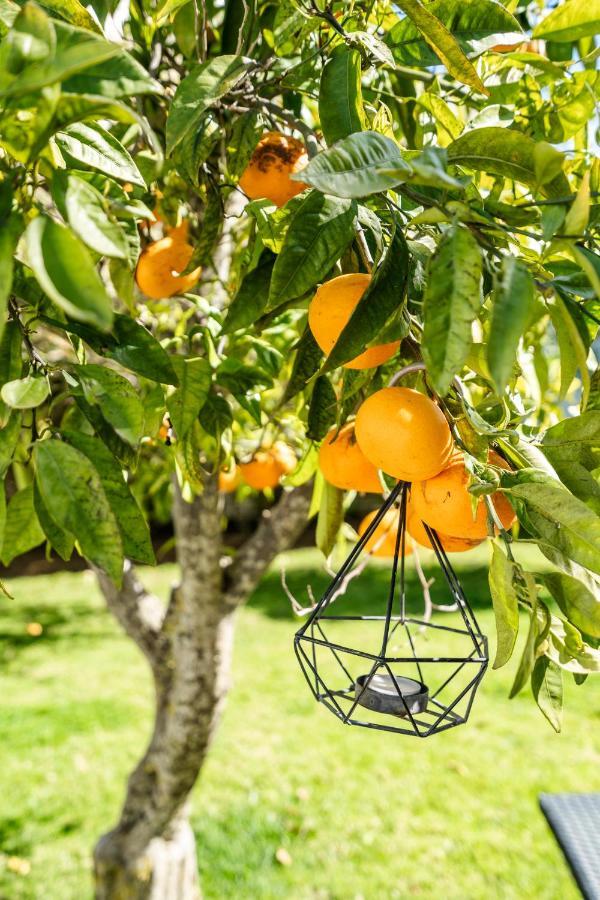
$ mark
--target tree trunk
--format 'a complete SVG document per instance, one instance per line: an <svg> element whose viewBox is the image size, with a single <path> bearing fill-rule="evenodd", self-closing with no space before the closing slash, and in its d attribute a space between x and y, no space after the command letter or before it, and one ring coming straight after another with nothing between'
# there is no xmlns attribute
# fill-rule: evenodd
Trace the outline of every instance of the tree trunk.
<svg viewBox="0 0 600 900"><path fill-rule="evenodd" d="M230 566L226 583L221 563L220 501L215 478L208 479L202 494L187 504L176 487L174 517L181 581L173 591L167 609L157 616L158 600L145 592L128 565L121 588L116 588L102 572L96 573L109 607L146 655L153 671L156 697L154 729L148 748L130 777L120 820L114 829L99 839L94 856L97 900L196 900L200 897L194 836L187 818L187 800L197 778L218 723L229 686L235 613L237 606L249 596L269 561L281 550L293 544L305 526L310 494L308 486L283 495L278 505L266 513L264 520Z"/></svg>

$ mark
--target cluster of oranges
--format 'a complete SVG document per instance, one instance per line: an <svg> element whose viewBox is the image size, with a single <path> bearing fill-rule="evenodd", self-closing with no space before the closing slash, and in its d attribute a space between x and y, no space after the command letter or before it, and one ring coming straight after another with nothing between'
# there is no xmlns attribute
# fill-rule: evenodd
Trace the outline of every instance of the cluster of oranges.
<svg viewBox="0 0 600 900"><path fill-rule="evenodd" d="M473 495L468 491L469 476L461 453L456 450L446 418L436 403L416 390L400 387L388 387L375 392L360 406L355 421L340 429L332 428L320 448L319 463L323 476L332 484L342 489L381 493L382 487L378 475L378 468L400 480L412 482L407 514L407 530L411 540L425 547L432 547L423 522L436 531L445 550L454 552L468 550L482 542L488 535L486 502L481 497L473 510ZM367 543L373 555L391 556L394 552L399 515L390 509ZM514 511L502 493L496 491L491 498L497 515L504 528L509 528L515 520ZM507 469L509 465L494 451L489 452L489 464ZM374 517L373 513L364 519L359 528L360 535L365 532ZM407 541L406 552L412 552L412 545Z"/></svg>
<svg viewBox="0 0 600 900"><path fill-rule="evenodd" d="M264 447L257 451L249 461L238 465L234 462L226 469L222 469L219 475L219 490L224 493L232 493L240 484L244 483L256 490L263 490L267 488L273 488L279 484L281 478L292 471L297 466L297 458L293 449L283 441L276 441L271 447Z"/></svg>
<svg viewBox="0 0 600 900"><path fill-rule="evenodd" d="M298 171L308 162L305 146L297 140L277 132L267 132L260 140L239 182L239 186L250 199L269 198L276 206L281 206L294 196L306 188L306 184L291 180L290 176ZM142 293L153 299L161 299L184 293L192 289L199 280L201 269L197 268L185 275L181 275L193 256L193 247L188 241L188 225L185 221L174 229L165 228L166 236L149 244L140 255L136 271L136 282ZM163 221L157 208L155 221Z"/></svg>

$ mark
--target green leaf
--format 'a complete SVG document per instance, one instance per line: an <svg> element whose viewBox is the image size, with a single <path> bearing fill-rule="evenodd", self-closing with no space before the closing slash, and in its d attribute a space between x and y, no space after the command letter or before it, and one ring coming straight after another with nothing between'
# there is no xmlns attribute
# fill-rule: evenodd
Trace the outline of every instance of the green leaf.
<svg viewBox="0 0 600 900"><path fill-rule="evenodd" d="M0 562L1 560L2 549L6 522L6 515L7 509L6 500L5 485L4 481L0 481ZM4 585L1 590L5 591Z"/></svg>
<svg viewBox="0 0 600 900"><path fill-rule="evenodd" d="M16 409L28 409L39 406L46 398L49 393L49 386L46 377L29 375L21 379L14 380L4 384L0 392L3 401L9 406Z"/></svg>
<svg viewBox="0 0 600 900"><path fill-rule="evenodd" d="M489 93L483 84L473 65L465 55L451 32L430 10L429 6L425 6L418 0L398 0L397 4L409 17L432 49L451 75L460 82L485 95Z"/></svg>
<svg viewBox="0 0 600 900"><path fill-rule="evenodd" d="M510 380L520 339L531 317L535 296L535 287L533 279L525 265L518 259L512 256L507 256L503 258L502 273L498 288L493 297L493 306L490 330L487 347L487 362L497 393L501 394Z"/></svg>
<svg viewBox="0 0 600 900"><path fill-rule="evenodd" d="M600 673L600 650L585 642L579 630L569 622L556 616L552 615L548 637L548 641L544 648L545 655L559 666L563 670L582 675L590 673Z"/></svg>
<svg viewBox="0 0 600 900"><path fill-rule="evenodd" d="M538 577L542 580L563 613L578 629L594 638L600 638L600 582L595 593L590 590L576 578L562 573L553 572L542 574Z"/></svg>
<svg viewBox="0 0 600 900"><path fill-rule="evenodd" d="M586 229L590 218L590 171L588 170L583 176L580 187L566 216L563 230L565 235L574 236L582 235Z"/></svg>
<svg viewBox="0 0 600 900"><path fill-rule="evenodd" d="M227 172L234 178L239 179L248 164L264 130L264 120L258 109L252 109L247 112L237 116L232 124L228 145L226 151Z"/></svg>
<svg viewBox="0 0 600 900"><path fill-rule="evenodd" d="M44 541L45 537L37 518L33 503L33 487L30 485L25 488L16 492L10 499L7 507L1 560L3 565L8 566L17 557L29 551Z"/></svg>
<svg viewBox="0 0 600 900"><path fill-rule="evenodd" d="M103 331L108 331L113 323L112 303L86 247L70 229L44 215L40 215L31 221L25 233L25 242L27 262L41 288L52 301L74 319L92 324Z"/></svg>
<svg viewBox="0 0 600 900"><path fill-rule="evenodd" d="M307 383L319 369L323 354L316 342L308 326L299 340L290 378L284 393L283 401L285 404L305 388Z"/></svg>
<svg viewBox="0 0 600 900"><path fill-rule="evenodd" d="M53 23L38 5L27 1L17 13L10 29L0 48L0 94L12 86L29 66L40 64L54 56L56 44L56 34Z"/></svg>
<svg viewBox="0 0 600 900"><path fill-rule="evenodd" d="M257 266L245 275L227 311L222 330L222 334L231 334L240 329L245 329L256 321L262 314L267 306L272 273L275 260L273 254L268 250L263 252Z"/></svg>
<svg viewBox="0 0 600 900"><path fill-rule="evenodd" d="M321 75L319 95L319 118L324 137L329 146L353 133L362 131L366 126L366 119L363 106L361 82L361 56L358 50L348 48L344 43L336 47L325 64Z"/></svg>
<svg viewBox="0 0 600 900"><path fill-rule="evenodd" d="M0 37L4 37L7 32L13 25L20 11L20 7L11 0L0 0Z"/></svg>
<svg viewBox="0 0 600 900"><path fill-rule="evenodd" d="M560 296L556 294L548 304L548 309L556 334L559 346L560 356L560 371L561 375L560 398L564 399L578 371L582 380L584 400L587 395L590 383L587 362L588 353L576 323L571 315L567 306Z"/></svg>
<svg viewBox="0 0 600 900"><path fill-rule="evenodd" d="M37 483L34 483L33 490L34 507L38 520L47 540L58 554L63 561L68 561L71 557L74 547L75 542L74 537L59 526L55 521L48 511L44 503L38 488Z"/></svg>
<svg viewBox="0 0 600 900"><path fill-rule="evenodd" d="M337 536L343 522L344 512L343 504L344 498L344 492L325 481L323 484L321 498L316 527L316 544L326 558L330 555L335 545Z"/></svg>
<svg viewBox="0 0 600 900"><path fill-rule="evenodd" d="M559 4L546 16L538 23L533 32L533 37L555 42L573 42L588 36L595 37L600 31L600 0L570 0Z"/></svg>
<svg viewBox="0 0 600 900"><path fill-rule="evenodd" d="M518 599L515 584L517 573L516 565L507 558L498 543L494 542L492 558L489 574L489 583L496 623L497 637L497 649L493 668L499 668L506 664L512 655L518 633L519 622L518 605Z"/></svg>
<svg viewBox="0 0 600 900"><path fill-rule="evenodd" d="M540 657L535 664L531 679L533 694L540 709L556 732L560 732L562 720L563 688L562 690L562 672L558 665L546 657Z"/></svg>
<svg viewBox="0 0 600 900"><path fill-rule="evenodd" d="M96 21L84 6L77 0L41 0L41 6L65 20L72 25L84 29L91 31L97 34L101 34L101 30Z"/></svg>
<svg viewBox="0 0 600 900"><path fill-rule="evenodd" d="M541 449L556 471L562 482L572 493L600 515L600 486L593 472L598 466L598 450L600 446L600 411L591 409L578 416L566 419L549 428L543 438Z"/></svg>
<svg viewBox="0 0 600 900"><path fill-rule="evenodd" d="M535 142L531 137L511 129L492 126L474 129L463 134L446 148L450 162L474 170L512 179L532 187L537 185L534 156ZM566 175L562 174L557 176L540 188L541 192L549 198L568 196L571 190Z"/></svg>
<svg viewBox="0 0 600 900"><path fill-rule="evenodd" d="M3 479L12 461L14 453L20 433L22 420L22 413L18 411L12 411L9 415L7 421L0 429L0 480Z"/></svg>
<svg viewBox="0 0 600 900"><path fill-rule="evenodd" d="M177 385L178 381L170 356L156 339L146 328L130 317L125 315L116 315L114 321L113 334L117 342L106 351L107 355L135 373L159 383Z"/></svg>
<svg viewBox="0 0 600 900"><path fill-rule="evenodd" d="M22 69L7 71L6 66L0 76L0 96L8 97L26 95L49 85L64 81L78 72L91 66L100 64L123 52L121 47L85 30L77 28L57 20L51 20L56 38L56 48L33 61ZM34 7L33 2L26 7ZM0 50L0 58L4 55Z"/></svg>
<svg viewBox="0 0 600 900"><path fill-rule="evenodd" d="M349 245L354 235L354 223L357 211L355 202L327 196L317 191L309 191L297 209L290 223L280 252L274 265L270 287L268 309L275 308L285 301L299 297L312 289L327 274Z"/></svg>
<svg viewBox="0 0 600 900"><path fill-rule="evenodd" d="M99 191L86 181L72 173L57 169L52 180L52 196L61 214L68 222L72 229L87 246L102 256L128 259L128 246L125 234L118 223L110 219L107 213L105 199Z"/></svg>
<svg viewBox="0 0 600 900"><path fill-rule="evenodd" d="M62 86L64 92L100 96L104 98L128 100L135 96L152 93L158 94L163 92L161 85L149 75L142 65L128 53L122 50L119 54L105 61L101 65L91 66L67 79Z"/></svg>
<svg viewBox="0 0 600 900"><path fill-rule="evenodd" d="M19 327L15 321L11 320L6 325L3 336L0 341L0 384L4 384L21 376L23 367L22 356L22 337ZM12 414L10 408L0 399L0 427L4 427Z"/></svg>
<svg viewBox="0 0 600 900"><path fill-rule="evenodd" d="M297 176L291 177L310 185L325 193L340 197L357 198L383 191L400 183L413 173L409 164L403 160L400 149L396 143L389 138L372 131L365 131L350 136L337 142L334 147L322 151L312 158ZM386 171L393 169L396 174L390 175Z"/></svg>
<svg viewBox="0 0 600 900"><path fill-rule="evenodd" d="M232 426L233 422L233 414L229 403L225 397L210 390L205 403L200 411L199 416L200 424L205 431L216 439L219 440L223 432Z"/></svg>
<svg viewBox="0 0 600 900"><path fill-rule="evenodd" d="M188 359L176 356L171 359L179 380L179 386L167 399L167 405L175 432L179 439L183 438L192 425L208 398L212 377L210 362L205 357L199 357Z"/></svg>
<svg viewBox="0 0 600 900"><path fill-rule="evenodd" d="M309 439L316 441L321 441L335 422L336 418L337 402L336 394L328 378L320 375L315 382L308 414L308 425L306 434Z"/></svg>
<svg viewBox="0 0 600 900"><path fill-rule="evenodd" d="M6 322L8 302L11 293L13 278L14 255L21 228L21 220L16 218L9 218L8 222L0 223L0 341L1 341Z"/></svg>
<svg viewBox="0 0 600 900"><path fill-rule="evenodd" d="M530 612L530 622L527 636L519 664L509 696L511 698L517 695L523 688L530 678L536 661L536 651L540 637L540 616L545 614L538 610L537 605Z"/></svg>
<svg viewBox="0 0 600 900"><path fill-rule="evenodd" d="M360 354L370 342L376 339L389 320L404 308L409 266L409 257L407 245L400 227L396 225L390 242L386 250L373 274L370 284L362 296L327 359L322 371L330 371Z"/></svg>
<svg viewBox="0 0 600 900"><path fill-rule="evenodd" d="M179 85L171 104L167 125L167 153L170 154L190 131L197 129L207 109L236 86L248 73L250 61L238 55L221 55L194 67Z"/></svg>
<svg viewBox="0 0 600 900"><path fill-rule="evenodd" d="M110 132L98 125L80 122L69 126L63 131L56 134L55 140L65 159L75 167L79 164L100 172L121 182L126 182L145 187L145 181L127 150Z"/></svg>
<svg viewBox="0 0 600 900"><path fill-rule="evenodd" d="M134 109L122 101L96 95L59 92L52 122L52 130L57 133L63 133L65 129L85 120L112 119L116 122L129 124L135 123L148 135L149 131L145 122ZM76 161L69 158L70 167L81 168ZM62 154L65 159L69 156L67 150Z"/></svg>
<svg viewBox="0 0 600 900"><path fill-rule="evenodd" d="M35 445L34 452L37 485L44 505L58 525L76 538L83 556L104 570L116 584L121 584L123 565L123 549L118 525L105 494L98 472L88 458L73 447L58 440L51 439L39 442Z"/></svg>
<svg viewBox="0 0 600 900"><path fill-rule="evenodd" d="M149 528L143 513L124 479L121 466L99 439L81 432L66 430L63 433L65 439L91 462L98 474L105 494L118 524L125 556L130 559L143 564L153 565L156 563Z"/></svg>
<svg viewBox="0 0 600 900"><path fill-rule="evenodd" d="M568 558L600 575L600 518L583 503L572 495L555 481L525 481L529 476L527 469L512 475L502 476L502 483L511 501L517 501L519 508L519 518L533 534Z"/></svg>
<svg viewBox="0 0 600 900"><path fill-rule="evenodd" d="M465 55L470 57L479 55L496 44L509 41L523 32L519 22L498 0L471 0L465 4L452 0L432 0L426 8L449 30ZM395 24L389 33L388 42L392 49L396 62L408 66L428 67L438 63L438 56L426 41L413 21L407 16Z"/></svg>
<svg viewBox="0 0 600 900"><path fill-rule="evenodd" d="M89 364L75 367L72 372L79 380L87 403L98 406L103 417L112 427L120 438L135 447L144 434L144 408L136 390L127 379L108 367L101 365Z"/></svg>
<svg viewBox="0 0 600 900"><path fill-rule="evenodd" d="M445 233L436 251L430 260L423 306L424 325L422 350L428 373L436 391L443 396L447 393L454 377L462 368L466 361L472 341L471 328L483 302L482 287L482 255L478 244L468 228L461 226L452 226Z"/></svg>
<svg viewBox="0 0 600 900"><path fill-rule="evenodd" d="M564 154L557 150L550 144L544 141L537 142L533 149L533 155L534 171L537 183L541 185L551 181L562 173L565 160Z"/></svg>

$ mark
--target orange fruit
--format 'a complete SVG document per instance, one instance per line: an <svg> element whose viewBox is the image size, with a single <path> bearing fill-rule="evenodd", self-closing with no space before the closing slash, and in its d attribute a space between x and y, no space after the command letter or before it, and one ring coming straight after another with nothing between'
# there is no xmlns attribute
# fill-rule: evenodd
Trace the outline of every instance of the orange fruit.
<svg viewBox="0 0 600 900"><path fill-rule="evenodd" d="M385 514L377 527L365 545L364 550L375 557L388 558L395 556L395 551L399 520L399 513L397 509L391 508ZM363 518L358 527L359 537L364 534L379 511L374 510ZM413 552L411 537L407 534L405 538L405 557Z"/></svg>
<svg viewBox="0 0 600 900"><path fill-rule="evenodd" d="M409 504L407 512L407 530L413 540L420 545L433 550L433 546L426 531L422 521ZM484 540L454 537L436 532L438 537L443 548L446 552L462 552L467 551L479 545Z"/></svg>
<svg viewBox="0 0 600 900"><path fill-rule="evenodd" d="M187 241L187 223L183 224L174 229L165 237L147 246L140 256L136 270L136 282L143 293L154 299L162 299L188 291L197 283L202 269L198 268L185 275L178 274L185 269L193 255L193 248Z"/></svg>
<svg viewBox="0 0 600 900"><path fill-rule="evenodd" d="M482 540L488 536L487 517L487 506L483 498L479 498L474 517L472 506L473 497L468 491L469 476L462 459L454 461L434 478L413 483L411 501L415 514L432 528L445 535L472 540ZM515 520L515 514L511 505L501 492L495 492L491 497L497 514L504 528L509 528ZM490 451L489 458L490 463L508 469L508 464L495 451Z"/></svg>
<svg viewBox="0 0 600 900"><path fill-rule="evenodd" d="M296 139L277 132L267 132L260 140L248 164L239 181L239 186L250 200L266 198L270 200L278 207L282 206L290 199L305 189L307 185L301 182L291 180L290 175L298 172L308 163L308 157L305 146Z"/></svg>
<svg viewBox="0 0 600 900"><path fill-rule="evenodd" d="M323 352L329 355L370 282L372 276L362 273L340 275L324 283L318 288L309 305L308 320L313 337ZM344 364L344 368L353 369L364 369L378 366L390 359L400 346L400 341L394 341L367 349L352 360Z"/></svg>
<svg viewBox="0 0 600 900"><path fill-rule="evenodd" d="M356 440L354 423L347 423L338 431L335 427L330 430L321 444L319 455L319 466L324 477L329 483L344 490L354 490L362 492L382 493L382 487L379 480L376 468L365 457Z"/></svg>
<svg viewBox="0 0 600 900"><path fill-rule="evenodd" d="M234 460L232 461L228 469L223 468L219 471L218 486L218 490L223 493L232 493L240 485L242 480L240 472Z"/></svg>
<svg viewBox="0 0 600 900"><path fill-rule="evenodd" d="M529 52L544 55L545 43L543 40L534 40L530 41L524 41L511 44L497 44L491 47L490 50L497 53L524 52Z"/></svg>
<svg viewBox="0 0 600 900"><path fill-rule="evenodd" d="M276 442L272 447L259 449L248 463L241 463L239 467L241 475L248 485L256 490L275 487L279 482L281 476L293 470L297 464L297 458L292 448L282 442Z"/></svg>
<svg viewBox="0 0 600 900"><path fill-rule="evenodd" d="M278 464L282 475L292 472L297 466L298 460L293 449L283 441L276 441L271 448L271 453Z"/></svg>
<svg viewBox="0 0 600 900"><path fill-rule="evenodd" d="M379 390L364 401L357 413L355 427L357 440L363 453L374 466L399 479L407 481L420 481L437 475L446 465L453 450L453 442L448 424L440 408L429 398L413 389L401 387L391 387Z"/></svg>

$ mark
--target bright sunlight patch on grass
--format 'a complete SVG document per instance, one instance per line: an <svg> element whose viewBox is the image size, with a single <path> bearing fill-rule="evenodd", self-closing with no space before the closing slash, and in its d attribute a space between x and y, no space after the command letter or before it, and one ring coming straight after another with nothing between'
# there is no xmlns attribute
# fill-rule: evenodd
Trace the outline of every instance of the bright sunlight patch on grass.
<svg viewBox="0 0 600 900"><path fill-rule="evenodd" d="M526 692L511 702L507 698L517 658L504 670L486 675L469 724L424 741L345 727L312 700L292 652L292 637L297 624L282 593L277 566L265 579L251 605L239 613L233 689L212 754L194 796L193 813L205 894L212 899L265 900L272 898L356 900L500 898L570 900L579 896L537 806L538 792L600 790L600 694L595 684L582 689L566 678L566 711L563 735L555 736ZM0 705L2 791L0 797L0 893L1 900L81 900L91 896L90 851L96 836L116 821L126 776L148 739L153 691L143 658L105 612L91 576L86 573L14 580L8 585L16 600L3 600L0 615L2 698ZM494 635L486 581L487 550L454 559L484 632ZM313 551L296 551L286 557L288 582L303 603L307 581L318 591L326 584ZM165 593L175 571L172 566L145 573L149 585ZM368 590L381 586L387 571L379 566L369 569ZM27 623L41 623L41 636L28 634Z"/></svg>

